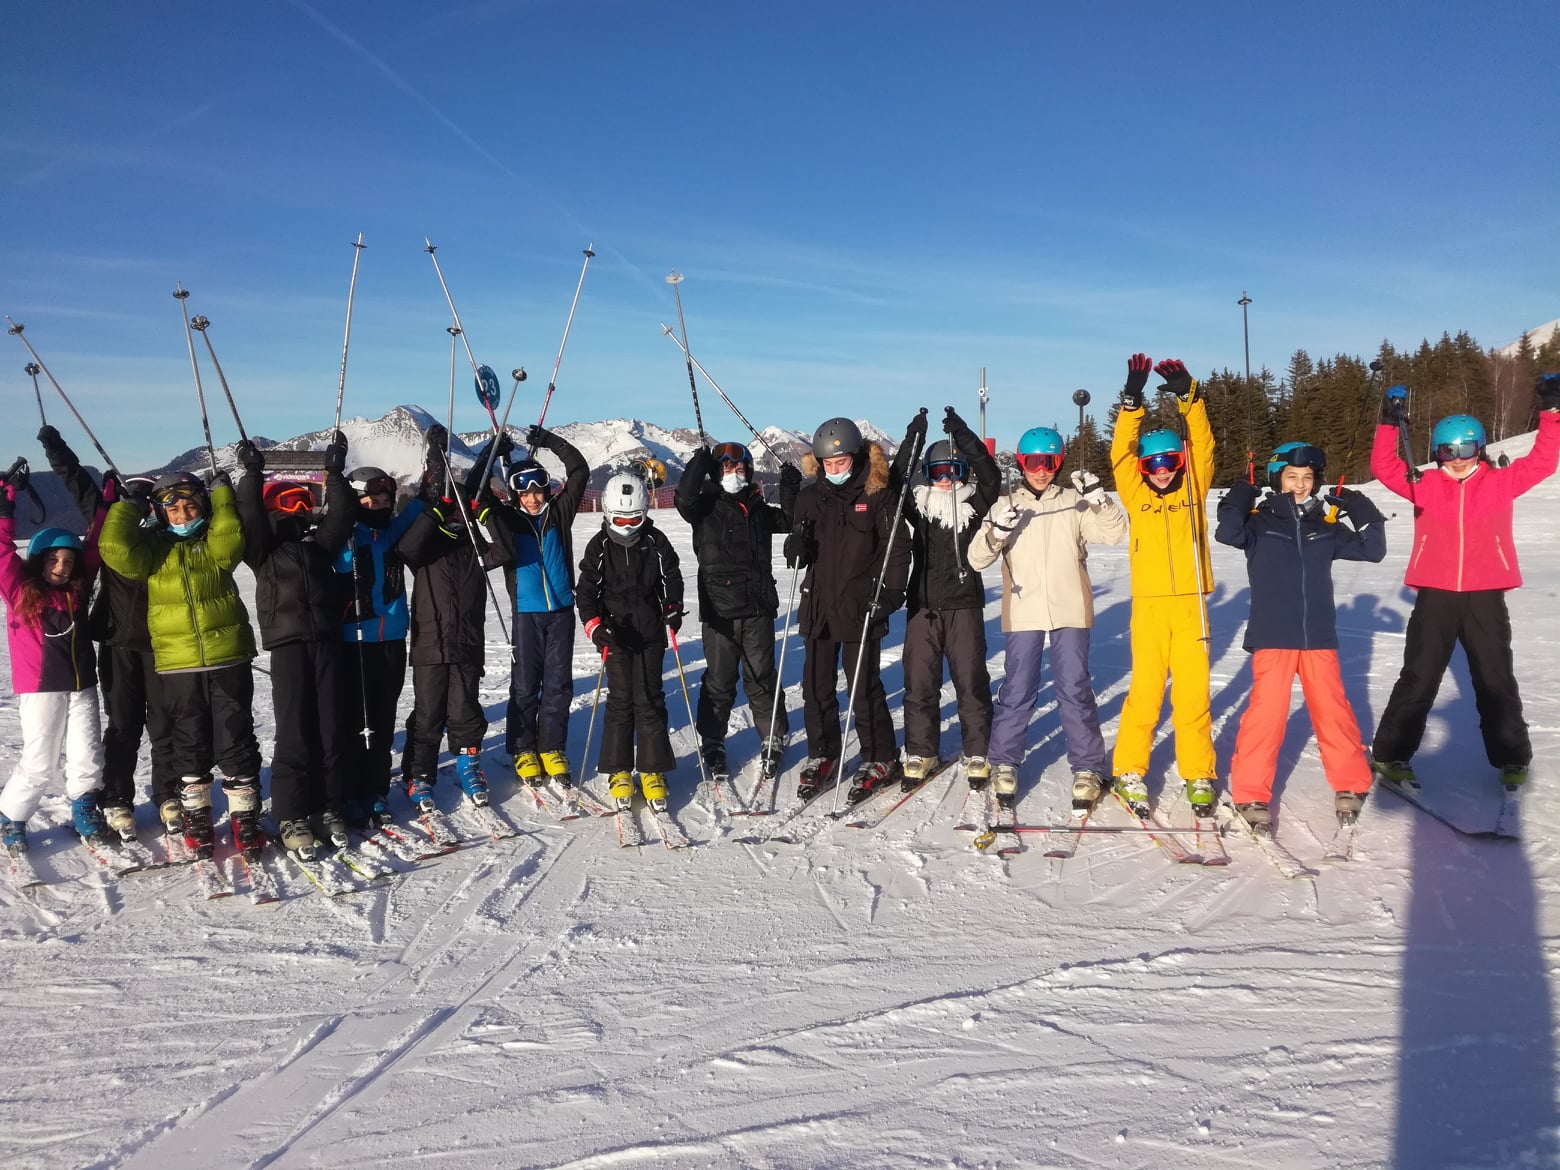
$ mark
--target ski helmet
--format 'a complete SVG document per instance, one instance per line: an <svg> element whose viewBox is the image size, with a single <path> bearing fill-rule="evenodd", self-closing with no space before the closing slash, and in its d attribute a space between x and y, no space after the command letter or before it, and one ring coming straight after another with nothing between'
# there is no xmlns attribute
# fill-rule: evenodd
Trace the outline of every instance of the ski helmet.
<svg viewBox="0 0 1560 1170"><path fill-rule="evenodd" d="M1154 471L1168 469L1178 471L1185 466L1185 445L1180 436L1172 430L1161 428L1142 435L1138 444L1139 467L1140 473L1146 475Z"/></svg>
<svg viewBox="0 0 1560 1170"><path fill-rule="evenodd" d="M26 554L28 559L36 558L53 549L65 549L80 552L83 547L81 539L75 534L61 528L53 527L40 530L29 541Z"/></svg>
<svg viewBox="0 0 1560 1170"><path fill-rule="evenodd" d="M1016 459L1021 469L1030 471L1049 470L1054 472L1060 468L1065 457L1065 444L1060 434L1053 428L1041 426L1028 429L1020 438L1016 448Z"/></svg>
<svg viewBox="0 0 1560 1170"><path fill-rule="evenodd" d="M747 480L751 482L753 474L753 462L751 452L747 446L739 442L727 442L716 445L710 453L717 464L740 464Z"/></svg>
<svg viewBox="0 0 1560 1170"><path fill-rule="evenodd" d="M506 479L506 483L510 490L517 494L525 491L536 490L547 491L551 484L550 475L540 463L533 459L525 459L510 465Z"/></svg>
<svg viewBox="0 0 1560 1170"><path fill-rule="evenodd" d="M623 543L630 543L636 538L648 512L648 493L645 483L639 476L626 472L618 472L609 478L602 492L601 506L606 519L606 528L610 537Z"/></svg>
<svg viewBox="0 0 1560 1170"><path fill-rule="evenodd" d="M395 478L381 468L370 466L364 466L354 469L347 474L347 482L357 496L371 495L379 492L388 491L392 496L396 495L399 486Z"/></svg>
<svg viewBox="0 0 1560 1170"><path fill-rule="evenodd" d="M926 451L923 466L923 473L927 481L933 483L942 478L951 477L955 482L964 483L968 477L969 467L962 454L956 451L949 440L944 439L933 443Z"/></svg>
<svg viewBox="0 0 1560 1170"><path fill-rule="evenodd" d="M262 494L262 501L265 511L291 516L305 516L314 509L314 497L307 485L291 481L275 481L266 485Z"/></svg>
<svg viewBox="0 0 1560 1170"><path fill-rule="evenodd" d="M153 483L151 495L153 506L160 523L166 526L165 508L168 503L178 499L190 500L200 508L202 518L210 515L209 497L205 483L194 473L183 472L166 474L157 478Z"/></svg>
<svg viewBox="0 0 1560 1170"><path fill-rule="evenodd" d="M1473 458L1483 453L1486 442L1486 432L1480 420L1466 414L1458 414L1441 419L1434 426L1431 437L1432 452L1438 464L1451 459Z"/></svg>
<svg viewBox="0 0 1560 1170"><path fill-rule="evenodd" d="M862 433L857 425L849 418L837 417L825 421L815 432L812 443L813 455L820 460L843 455L855 456L860 453L864 445Z"/></svg>
<svg viewBox="0 0 1560 1170"><path fill-rule="evenodd" d="M1290 441L1277 446L1267 466L1269 485L1274 492L1281 492L1281 479L1283 470L1288 467L1301 467L1310 469L1315 473L1310 495L1316 495L1321 485L1326 466L1325 453L1319 448L1300 441Z"/></svg>

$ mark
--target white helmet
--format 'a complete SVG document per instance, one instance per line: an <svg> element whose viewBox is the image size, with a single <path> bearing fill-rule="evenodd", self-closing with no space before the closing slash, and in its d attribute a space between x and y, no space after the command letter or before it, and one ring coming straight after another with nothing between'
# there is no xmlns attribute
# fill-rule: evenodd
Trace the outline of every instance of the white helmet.
<svg viewBox="0 0 1560 1170"><path fill-rule="evenodd" d="M619 472L610 477L602 491L601 506L606 518L609 535L626 543L636 538L648 512L648 493L645 483L639 476L626 472Z"/></svg>

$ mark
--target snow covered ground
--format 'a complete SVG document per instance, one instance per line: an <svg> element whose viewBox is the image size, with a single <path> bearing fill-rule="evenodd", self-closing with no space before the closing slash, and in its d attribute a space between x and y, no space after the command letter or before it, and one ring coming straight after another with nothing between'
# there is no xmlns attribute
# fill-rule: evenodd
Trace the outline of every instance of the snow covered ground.
<svg viewBox="0 0 1560 1170"><path fill-rule="evenodd" d="M680 759L672 802L699 848L619 850L610 822L543 819L505 777L501 722L507 654L495 639L490 655L488 773L522 837L470 846L375 889L328 901L289 871L281 905L198 900L190 873L169 870L106 880L73 843L59 799L35 819L35 860L51 884L27 895L0 884L0 1167L190 1167L1209 1167L1544 1166L1560 1164L1551 975L1560 945L1560 882L1552 844L1560 818L1553 763L1560 734L1560 547L1553 524L1560 484L1544 484L1518 504L1517 534L1528 585L1511 596L1518 666L1538 755L1522 843L1465 839L1385 793L1368 803L1352 864L1323 865L1332 801L1299 704L1280 764L1279 836L1318 876L1287 881L1254 849L1234 840L1228 869L1175 865L1142 836L1092 836L1069 862L1046 861L1039 846L1006 862L976 854L954 828L961 783L937 782L875 833L832 826L804 847L738 845L744 821L718 834L697 785L687 713L668 657L668 697ZM1412 520L1405 503L1372 486L1391 519L1386 564L1337 566L1346 679L1368 736L1396 675L1410 599L1401 582ZM1417 761L1428 798L1470 823L1491 822L1499 798L1459 656ZM1215 546L1213 702L1221 764L1227 764L1251 677L1240 639L1249 599L1240 554ZM1128 588L1123 549L1090 553L1100 612L1092 662L1110 737L1127 685ZM1062 815L1067 769L1047 690L1023 774L1021 819L1036 824ZM784 667L795 736L781 784L783 804L801 764L798 645ZM582 747L596 669L586 643L578 657L572 754ZM15 699L0 699L0 769L19 752ZM1166 821L1187 820L1174 776L1151 780ZM898 720L900 618L896 617L884 671ZM758 742L739 707L732 761L750 760ZM1003 668L995 599L987 609L993 675ZM944 690L944 752L958 748L951 690ZM692 686L701 663L696 623L682 644ZM258 676L262 745L270 738L268 679ZM667 511L663 525L688 556L688 528ZM1173 772L1163 740L1154 765Z"/></svg>

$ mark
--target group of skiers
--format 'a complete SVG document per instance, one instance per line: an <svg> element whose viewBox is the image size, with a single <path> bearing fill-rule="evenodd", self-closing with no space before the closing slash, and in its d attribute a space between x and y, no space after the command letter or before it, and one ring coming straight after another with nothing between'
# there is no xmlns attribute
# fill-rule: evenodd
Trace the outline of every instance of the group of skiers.
<svg viewBox="0 0 1560 1170"><path fill-rule="evenodd" d="M1437 468L1421 479L1399 452L1404 394L1388 391L1372 448L1372 473L1414 506L1416 531L1405 582L1417 591L1400 675L1368 751L1343 688L1331 562L1385 557L1384 518L1366 495L1340 486L1324 496L1325 453L1302 440L1280 444L1267 465L1268 497L1246 477L1228 488L1207 531L1214 442L1200 388L1181 362L1131 357L1110 451L1118 504L1095 473L1075 468L1064 483L1064 439L1049 426L1026 430L1016 447L1018 478L1008 489L986 444L950 406L929 448L927 411L916 413L892 462L845 417L822 423L800 468L783 466L776 505L766 501L747 446L732 441L696 450L675 492L676 511L691 526L705 667L694 722L705 772L719 784L730 776L724 745L740 678L761 743L760 774L776 776L790 730L776 664L774 544L781 539L802 643L806 756L797 791L803 799L836 785L853 721L862 761L850 781L852 801L898 782L910 789L948 765L940 748L944 662L956 696L963 776L1013 806L1047 642L1076 811L1090 808L1112 784L1132 811L1147 816L1149 753L1169 680L1177 768L1195 816L1212 815L1218 773L1210 718L1208 598L1214 586L1209 536L1245 551L1252 588L1245 643L1254 677L1229 770L1229 799L1254 830L1265 831L1294 678L1299 675L1341 819L1355 816L1376 774L1403 785L1454 644L1466 650L1488 759L1509 790L1522 785L1532 755L1514 673L1504 591L1521 584L1511 537L1512 502L1560 463L1560 374L1538 380L1539 427L1532 453L1501 467L1486 461L1484 427L1465 414L1438 421L1431 436ZM266 473L265 453L245 439L235 450L242 476L90 477L56 430L45 425L38 439L86 520L86 536L47 527L18 555L14 542L17 476L0 482L0 571L23 751L0 795L0 841L18 853L44 790L62 780L78 833L98 843L134 836L135 770L143 731L151 746L150 796L165 827L199 857L213 853L212 771L220 772L235 848L262 848L261 754L252 713L256 646L269 651L275 734L269 795L282 846L308 859L324 837L345 848L349 825L388 824L396 715L408 665L414 693L399 769L413 808L432 810L441 744L447 743L460 789L477 806L488 802L481 757L487 723L478 691L487 656L488 572L504 568L512 665L504 744L522 783L573 785L567 747L576 622L601 657L607 690L598 765L619 808L632 808L636 777L646 803L664 812L673 757L663 664L687 613L680 558L652 518L646 482L629 471L610 476L601 495L602 524L576 563L572 531L591 473L581 453L556 433L532 426L520 452L503 433L456 483L443 427L430 428L420 490L397 511L398 481L378 467L346 469L347 441L338 431L323 455L323 488ZM1130 542L1132 675L1109 762L1089 668L1093 602L1086 546ZM897 743L879 663L891 613L905 605L903 751ZM1000 561L1005 673L994 699L987 664L983 570ZM1176 402L1181 426L1142 432L1150 370ZM254 626L232 573L243 562L256 576ZM561 460L564 482L555 485L536 452ZM840 671L851 703L841 728Z"/></svg>

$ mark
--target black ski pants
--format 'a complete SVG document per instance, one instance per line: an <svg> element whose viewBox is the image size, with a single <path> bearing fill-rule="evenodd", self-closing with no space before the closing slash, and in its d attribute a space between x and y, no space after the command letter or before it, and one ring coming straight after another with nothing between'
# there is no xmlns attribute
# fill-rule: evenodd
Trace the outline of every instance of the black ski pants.
<svg viewBox="0 0 1560 1170"><path fill-rule="evenodd" d="M1532 750L1514 671L1509 617L1503 590L1465 592L1420 588L1408 623L1403 667L1379 723L1372 745L1372 756L1384 762L1410 761L1419 747L1429 713L1456 644L1461 642L1467 659L1488 763L1495 767L1530 764Z"/></svg>
<svg viewBox="0 0 1560 1170"><path fill-rule="evenodd" d="M724 743L735 698L739 669L754 725L761 737L772 735L784 736L788 731L788 720L783 701L776 705L777 687L774 620L770 617L712 618L702 623L702 639L707 664L701 680L697 708L696 726L701 741Z"/></svg>
<svg viewBox="0 0 1560 1170"><path fill-rule="evenodd" d="M576 616L573 608L549 612L519 612L514 615L515 656L512 666L510 694L506 714L505 743L511 757L522 751L566 751L569 716L573 693L573 654Z"/></svg>
<svg viewBox="0 0 1560 1170"><path fill-rule="evenodd" d="M653 646L640 650L628 650L612 646L606 660L607 697L602 724L602 741L598 759L598 770L607 774L632 770L665 773L672 770L676 759L669 739L669 723L663 684L665 646Z"/></svg>
<svg viewBox="0 0 1560 1170"><path fill-rule="evenodd" d="M165 709L171 725L171 764L177 777L207 778L213 766L219 767L227 779L257 782L261 766L261 754L254 730L253 711L254 685L251 663L246 661L208 670L161 674Z"/></svg>
<svg viewBox="0 0 1560 1170"><path fill-rule="evenodd" d="M269 652L275 732L270 785L272 812L278 821L297 820L328 811L345 812L347 756L343 725L342 644L334 641L299 641L273 647Z"/></svg>
<svg viewBox="0 0 1560 1170"><path fill-rule="evenodd" d="M173 763L172 727L166 707L162 677L156 673L153 653L104 643L99 649L98 672L106 719L103 735L104 759L103 784L103 806L134 805L136 793L135 775L143 729L150 743L151 767L150 796L155 805L179 798L179 773Z"/></svg>
<svg viewBox="0 0 1560 1170"><path fill-rule="evenodd" d="M481 665L434 664L412 667L414 706L407 723L406 744L402 767L404 778L422 777L433 781L436 775L441 741L447 732L450 751L454 754L467 747L480 747L488 725L479 697L479 685L482 674Z"/></svg>
<svg viewBox="0 0 1560 1170"><path fill-rule="evenodd" d="M848 691L852 686L852 673L861 654L861 684L855 687L854 719L859 739L863 763L891 763L897 755L895 735L880 672L880 639L870 638L864 642L837 642L825 639L804 638L805 656L803 679L804 714L809 757L840 760L842 751L840 709L837 691L840 667L843 663Z"/></svg>
<svg viewBox="0 0 1560 1170"><path fill-rule="evenodd" d="M907 754L937 759L940 753L942 665L945 657L957 700L963 754L967 756L987 756L993 717L991 682L987 666L984 618L981 609L919 610L907 619L902 663L905 681L904 716L905 747Z"/></svg>
<svg viewBox="0 0 1560 1170"><path fill-rule="evenodd" d="M388 796L397 710L405 679L407 651L405 640L343 643L342 677L344 700L342 704L341 725L348 762L347 802L351 805L360 805L364 816L374 799ZM365 725L370 733L366 742L362 733Z"/></svg>

